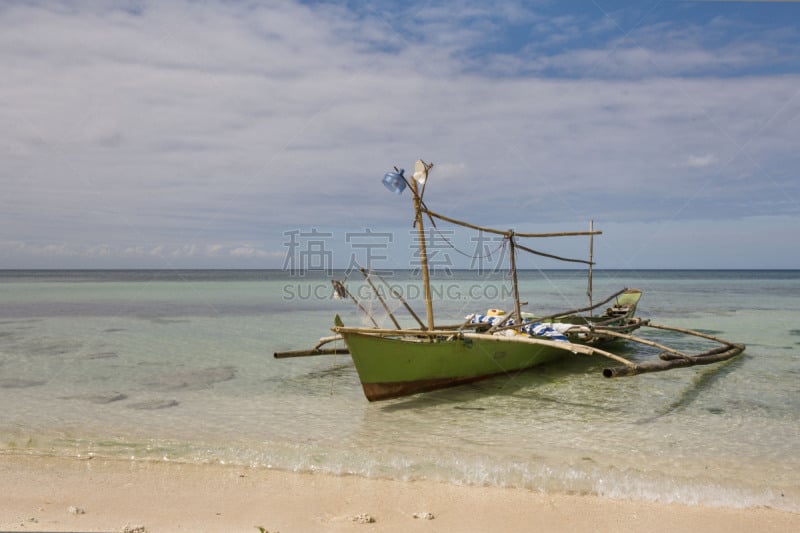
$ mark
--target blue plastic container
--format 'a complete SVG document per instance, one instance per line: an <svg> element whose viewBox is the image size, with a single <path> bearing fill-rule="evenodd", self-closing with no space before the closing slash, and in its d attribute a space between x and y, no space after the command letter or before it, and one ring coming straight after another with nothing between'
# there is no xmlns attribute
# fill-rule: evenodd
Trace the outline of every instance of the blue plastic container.
<svg viewBox="0 0 800 533"><path fill-rule="evenodd" d="M404 169L402 169L398 172L387 172L382 180L387 189L399 195L403 192L406 187L406 182L404 178Z"/></svg>

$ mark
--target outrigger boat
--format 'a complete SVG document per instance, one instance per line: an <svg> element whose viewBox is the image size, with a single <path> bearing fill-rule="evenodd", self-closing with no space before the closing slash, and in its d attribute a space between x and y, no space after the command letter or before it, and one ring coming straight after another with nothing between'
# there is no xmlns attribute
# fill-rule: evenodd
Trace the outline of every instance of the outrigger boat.
<svg viewBox="0 0 800 533"><path fill-rule="evenodd" d="M366 397L371 401L390 399L478 381L531 368L571 354L605 357L617 364L602 370L605 377L632 376L638 374L720 362L741 354L746 347L698 331L656 324L635 316L642 293L637 289L623 289L596 303L592 302L593 237L602 234L590 225L589 231L550 233L522 233L479 226L445 216L428 209L423 198L428 176L433 164L418 160L412 179L405 178L403 170L397 169L384 175L383 184L398 195L408 188L413 197L420 263L426 308L426 322L422 321L405 300L390 287L390 294L399 300L418 324L419 328L402 328L372 281L372 276L383 282L379 275L360 270L394 324L394 329L380 328L378 323L339 281L332 281L336 293L341 296L349 296L372 321L374 327L347 327L338 315L334 319L333 336L324 337L310 350L273 353L276 358L350 353ZM514 309L507 312L493 309L484 314L470 314L463 323L436 326L434 319L423 216L427 216L433 225L438 220L501 236L508 243ZM520 250L560 260L588 264L589 305L585 308L538 316L521 311L515 254ZM521 244L517 239L560 237L589 236L589 260L564 258L535 250ZM643 327L672 331L714 342L719 346L700 353L690 354L632 334ZM632 342L660 350L659 360L635 362L607 350L609 345L618 341ZM327 344L342 340L347 348L324 348ZM593 313L596 309L608 305L598 316Z"/></svg>

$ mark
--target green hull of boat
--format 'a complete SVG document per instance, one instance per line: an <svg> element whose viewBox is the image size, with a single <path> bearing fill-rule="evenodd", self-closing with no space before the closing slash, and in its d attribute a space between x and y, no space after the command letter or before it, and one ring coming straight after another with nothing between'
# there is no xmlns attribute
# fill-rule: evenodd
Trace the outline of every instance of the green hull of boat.
<svg viewBox="0 0 800 533"><path fill-rule="evenodd" d="M416 341L356 333L342 333L359 375L366 397L371 401L387 399L463 384L528 368L554 360L571 352L553 347L511 343L490 339L459 339L430 342L426 340Z"/></svg>
<svg viewBox="0 0 800 533"><path fill-rule="evenodd" d="M382 400L469 383L526 369L573 354L574 343L541 339L535 344L503 336L472 334L456 335L454 331L449 337L395 336L372 333L368 328L338 328L333 328L344 338L360 378L365 395L371 401ZM629 290L617 299L617 306L626 306L623 314L615 316L615 324L622 325L634 315L641 293L637 290ZM623 332L629 332L639 326L633 326Z"/></svg>

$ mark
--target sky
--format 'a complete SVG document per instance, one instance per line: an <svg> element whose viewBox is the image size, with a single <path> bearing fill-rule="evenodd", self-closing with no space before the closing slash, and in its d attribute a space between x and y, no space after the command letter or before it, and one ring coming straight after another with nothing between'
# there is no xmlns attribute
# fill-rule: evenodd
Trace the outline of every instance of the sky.
<svg viewBox="0 0 800 533"><path fill-rule="evenodd" d="M585 1L575 2L381 1L38 1L0 2L0 269L58 268L346 268L358 263L379 269L414 267L411 194L388 193L380 179L395 166L410 170L418 158L434 163L423 198L431 210L481 225L524 232L600 229L593 245L597 268L800 268L800 2ZM503 244L440 222L430 234L438 266L475 267L477 259L495 260ZM586 258L588 238L527 240L524 245L546 252ZM535 256L520 259L523 268L572 267Z"/></svg>

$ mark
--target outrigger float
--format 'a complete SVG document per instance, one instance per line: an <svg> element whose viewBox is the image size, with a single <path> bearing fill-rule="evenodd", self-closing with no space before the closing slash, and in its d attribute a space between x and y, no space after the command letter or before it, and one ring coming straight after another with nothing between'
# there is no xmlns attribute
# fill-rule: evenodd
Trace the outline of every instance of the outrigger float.
<svg viewBox="0 0 800 533"><path fill-rule="evenodd" d="M592 302L593 237L602 234L590 225L589 231L549 233L522 233L479 226L451 218L429 210L423 199L428 176L433 164L418 160L411 180L398 169L385 175L383 181L387 188L398 194L408 187L413 197L420 263L426 308L426 322L422 321L407 302L378 275L360 269L395 328L381 328L376 320L339 281L332 280L335 294L353 299L359 309L369 317L374 327L347 327L338 315L334 319L333 335L321 338L312 349L274 353L274 358L343 354L350 354L360 379L366 398L371 401L390 399L469 383L534 367L573 354L604 357L616 364L603 369L603 376L611 378L721 362L741 354L746 347L698 331L658 324L635 316L642 293L637 289L623 289L596 303ZM508 245L514 308L507 312L492 309L485 314L470 314L464 322L450 325L435 325L434 319L423 216L427 216L435 228L437 220L501 236ZM588 265L589 306L583 308L540 316L521 311L516 262L519 250L560 260ZM569 259L538 251L521 244L517 239L530 239L574 236L589 236L589 260ZM700 353L690 354L633 334L641 328L655 328L715 342L716 347ZM639 344L660 350L658 360L635 362L609 351L609 345L620 341ZM389 293L402 304L420 327L408 329L401 326L372 280L374 278L386 285ZM327 347L341 340L346 347ZM593 312L602 306L609 306L597 316Z"/></svg>

